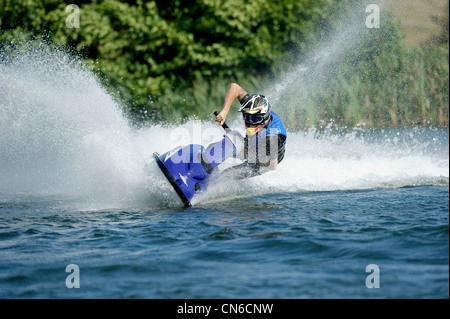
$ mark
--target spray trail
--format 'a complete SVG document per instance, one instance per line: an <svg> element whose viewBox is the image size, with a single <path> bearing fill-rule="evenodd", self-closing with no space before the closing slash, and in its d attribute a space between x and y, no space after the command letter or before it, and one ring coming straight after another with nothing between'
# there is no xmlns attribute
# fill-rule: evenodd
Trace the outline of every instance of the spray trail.
<svg viewBox="0 0 450 319"><path fill-rule="evenodd" d="M302 56L296 56L291 63L292 67L286 72L280 73L276 81L266 86L263 91L280 116L284 119L289 126L299 129L301 124L311 127L317 125L324 126L328 123L332 123L337 120L327 116L327 104L332 102L324 92L328 92L333 86L334 81L342 76L342 64L353 64L368 58L368 51L372 50L375 46L381 48L389 43L388 41L374 44L370 42L376 35L380 36L381 29L374 30L370 29L365 25L367 4L377 4L381 6L380 1L363 1L354 3L351 10L344 12L337 13L340 17L340 26L333 29L329 35L325 36L306 54ZM341 96L347 92L333 92L333 96ZM347 86L359 85L351 83ZM346 104L341 107L346 108Z"/></svg>
<svg viewBox="0 0 450 319"><path fill-rule="evenodd" d="M86 202L115 207L154 199L146 186L147 180L145 154L141 153L133 132L118 106L97 81L96 77L72 56L59 49L52 49L42 44L36 47L21 48L13 56L4 54L0 58L0 192L7 193L58 195L82 199Z"/></svg>
<svg viewBox="0 0 450 319"><path fill-rule="evenodd" d="M448 129L416 129L397 129L367 130L357 129L341 131L337 130L329 130L322 132L313 129L303 132L292 132L288 133L285 158L276 171L236 183L218 183L211 186L206 194L195 200L193 204L216 201L218 196L223 199L236 196L247 196L277 193L297 193L321 191L339 191L427 185L449 186L449 134Z"/></svg>

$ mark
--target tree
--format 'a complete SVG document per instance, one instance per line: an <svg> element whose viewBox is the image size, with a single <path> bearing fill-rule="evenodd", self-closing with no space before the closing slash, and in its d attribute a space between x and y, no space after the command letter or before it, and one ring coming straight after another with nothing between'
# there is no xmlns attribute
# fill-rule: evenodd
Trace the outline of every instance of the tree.
<svg viewBox="0 0 450 319"><path fill-rule="evenodd" d="M154 101L176 87L190 87L195 79L199 77L210 79L227 77L236 79L244 76L270 73L275 62L282 57L287 49L294 50L297 54L305 49L305 41L311 38L315 24L325 13L325 8L335 2L331 0L284 0L280 1L250 0L245 2L238 0L177 0L135 1L103 0L80 3L80 28L67 28L65 23L68 16L65 3L54 0L26 1L0 0L0 25L2 29L1 42L19 37L26 39L43 35L59 45L70 45L88 61L97 61L102 79L108 82L108 86L127 100L132 101L135 108L148 107L161 116L161 110L157 110L157 104L151 105L150 100Z"/></svg>

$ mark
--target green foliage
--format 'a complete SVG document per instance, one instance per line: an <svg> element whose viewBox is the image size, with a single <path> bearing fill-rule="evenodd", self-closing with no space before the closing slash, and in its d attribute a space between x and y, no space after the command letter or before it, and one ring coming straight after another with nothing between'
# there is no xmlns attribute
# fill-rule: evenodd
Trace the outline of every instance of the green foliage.
<svg viewBox="0 0 450 319"><path fill-rule="evenodd" d="M135 1L103 0L87 2L80 5L80 28L67 28L65 22L69 14L65 10L66 4L61 1L0 0L0 23L3 32L0 40L15 39L19 33L22 37L46 35L56 43L71 45L87 59L98 61L98 67L109 86L116 88L128 100L133 101L136 109L149 108L157 116L163 116L165 112L150 102L171 93L175 87L188 87L200 77L207 80L217 78L237 78L258 72L270 72L275 61L281 57L286 46L304 47L316 20L320 17L324 5L333 2L329 0L289 0L277 1L255 0L246 1L234 0L193 0Z"/></svg>
<svg viewBox="0 0 450 319"><path fill-rule="evenodd" d="M210 118L212 111L221 109L226 90L231 81L237 81L250 92L271 93L264 91L286 73L293 69L315 49L347 26L351 13L357 8L359 16L365 17L364 6L358 0L173 0L136 1L111 0L83 1L80 5L80 28L68 28L65 22L71 12L66 12L67 3L57 0L0 0L0 46L4 43L12 44L42 38L53 43L73 48L102 80L115 98L122 101L125 108L136 121L157 120L182 121L189 117ZM289 127L293 128L333 124L351 126L366 124L372 126L428 124L448 125L449 68L448 63L448 22L442 21L442 36L429 47L411 48L404 45L399 29L389 16L385 16L380 29L360 28L359 41L352 41L345 45L345 53L330 65L326 74L311 74L292 86L282 102L284 119Z"/></svg>

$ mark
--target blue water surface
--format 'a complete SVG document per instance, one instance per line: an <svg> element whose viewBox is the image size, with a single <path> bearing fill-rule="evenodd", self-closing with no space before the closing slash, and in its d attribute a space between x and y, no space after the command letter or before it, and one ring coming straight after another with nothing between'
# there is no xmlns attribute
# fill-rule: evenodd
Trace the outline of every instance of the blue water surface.
<svg viewBox="0 0 450 319"><path fill-rule="evenodd" d="M110 210L92 211L81 211L70 209L70 203L49 197L18 196L0 202L0 298L290 298L449 298L449 186L420 186L344 191L288 193L249 197L188 208L166 208L137 211ZM66 280L72 273L65 270L70 263L79 266L79 288L67 288ZM379 288L368 288L366 284L368 276L377 275L368 265L377 265Z"/></svg>

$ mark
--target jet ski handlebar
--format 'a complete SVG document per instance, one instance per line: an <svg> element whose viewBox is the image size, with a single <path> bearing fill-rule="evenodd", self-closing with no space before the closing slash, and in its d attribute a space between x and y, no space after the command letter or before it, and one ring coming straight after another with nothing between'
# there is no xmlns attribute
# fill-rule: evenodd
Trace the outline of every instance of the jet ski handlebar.
<svg viewBox="0 0 450 319"><path fill-rule="evenodd" d="M229 127L226 123L225 121L222 125L221 125L224 130L228 133L230 130L231 132L231 128L229 128ZM218 114L218 112L216 111L214 111L214 115L217 116Z"/></svg>

